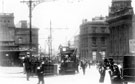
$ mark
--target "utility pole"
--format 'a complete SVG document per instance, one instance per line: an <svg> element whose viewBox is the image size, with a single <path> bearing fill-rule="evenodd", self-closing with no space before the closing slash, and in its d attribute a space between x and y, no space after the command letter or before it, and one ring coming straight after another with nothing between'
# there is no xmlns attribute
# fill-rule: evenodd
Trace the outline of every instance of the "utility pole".
<svg viewBox="0 0 135 84"><path fill-rule="evenodd" d="M32 49L32 5L35 1L30 0L28 1L21 1L22 3L26 3L28 5L29 9L29 29L30 27L29 32L29 46L30 58L32 55L32 51L31 53Z"/></svg>
<svg viewBox="0 0 135 84"><path fill-rule="evenodd" d="M25 3L28 5L29 9L29 29L30 27L29 32L29 48L30 56L32 56L32 10L39 4L46 1L47 0L35 0L37 1L30 0L26 1L24 0L20 2ZM56 0L53 0L54 1ZM51 0L50 0L50 1L51 1Z"/></svg>
<svg viewBox="0 0 135 84"><path fill-rule="evenodd" d="M29 23L30 21L29 28L30 26L29 35L29 48L30 56L32 56L32 10L39 4L48 0L37 0L33 1L34 0L30 0L26 1L24 0L20 2L25 3L28 5L29 9ZM50 33L50 39L52 40L51 32ZM56 1L54 0L50 0L49 1ZM51 42L51 46L52 48L52 41ZM52 32L51 28L50 26L50 32L51 30ZM52 53L52 49L51 48L51 53ZM50 24L51 26L51 21Z"/></svg>
<svg viewBox="0 0 135 84"><path fill-rule="evenodd" d="M50 28L45 28L48 29L49 29L50 35L49 33L48 40L48 46L49 58L50 59L52 55L52 30L55 29L60 29L58 30L63 29L69 29L67 28L52 28L52 23L50 19Z"/></svg>
<svg viewBox="0 0 135 84"><path fill-rule="evenodd" d="M50 43L49 50L49 60L52 55L52 30L51 23L51 19L50 21L50 34L49 43L50 41L49 45Z"/></svg>

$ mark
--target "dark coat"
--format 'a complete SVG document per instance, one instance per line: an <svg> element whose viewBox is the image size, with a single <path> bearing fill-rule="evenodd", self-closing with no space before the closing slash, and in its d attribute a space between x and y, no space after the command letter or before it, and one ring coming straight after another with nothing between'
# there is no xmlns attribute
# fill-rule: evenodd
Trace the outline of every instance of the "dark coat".
<svg viewBox="0 0 135 84"><path fill-rule="evenodd" d="M40 80L43 80L44 72L43 67L42 66L38 66L37 69L37 75Z"/></svg>
<svg viewBox="0 0 135 84"><path fill-rule="evenodd" d="M24 60L25 68L26 72L30 72L31 70L31 62L29 57L26 57Z"/></svg>
<svg viewBox="0 0 135 84"><path fill-rule="evenodd" d="M111 80L113 84L116 84L114 83L118 84L122 84L121 74L118 66L116 65L112 65L110 68L111 72L110 73Z"/></svg>

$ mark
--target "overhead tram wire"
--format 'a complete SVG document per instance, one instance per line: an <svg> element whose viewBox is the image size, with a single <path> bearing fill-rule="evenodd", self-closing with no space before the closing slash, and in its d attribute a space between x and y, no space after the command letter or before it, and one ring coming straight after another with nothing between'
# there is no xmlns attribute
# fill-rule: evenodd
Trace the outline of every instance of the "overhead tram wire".
<svg viewBox="0 0 135 84"><path fill-rule="evenodd" d="M79 33L79 28L78 28L71 38L68 40L72 40L73 39L76 34L77 36L78 31Z"/></svg>
<svg viewBox="0 0 135 84"><path fill-rule="evenodd" d="M28 5L29 9L29 19L30 23L29 27L30 25L29 35L30 33L29 38L30 38L29 41L29 46L30 58L32 55L32 11L35 7L41 3L46 2L46 0L39 0L33 1L35 0L30 0L26 1L24 0L19 2L26 3ZM52 0L54 1L56 0Z"/></svg>

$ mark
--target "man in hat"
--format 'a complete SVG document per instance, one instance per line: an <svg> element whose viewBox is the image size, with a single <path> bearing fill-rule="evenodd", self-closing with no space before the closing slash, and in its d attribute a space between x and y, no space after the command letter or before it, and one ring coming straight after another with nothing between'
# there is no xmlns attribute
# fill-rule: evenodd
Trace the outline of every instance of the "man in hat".
<svg viewBox="0 0 135 84"><path fill-rule="evenodd" d="M31 72L31 64L30 57L31 56L27 55L26 56L24 59L24 66L25 68L27 81L29 81L29 79Z"/></svg>

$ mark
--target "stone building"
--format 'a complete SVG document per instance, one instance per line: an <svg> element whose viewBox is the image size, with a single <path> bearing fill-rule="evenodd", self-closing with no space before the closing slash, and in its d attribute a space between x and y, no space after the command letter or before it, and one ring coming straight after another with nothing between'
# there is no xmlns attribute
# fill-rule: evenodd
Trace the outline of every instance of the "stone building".
<svg viewBox="0 0 135 84"><path fill-rule="evenodd" d="M12 13L1 13L0 16L0 65L12 65L14 60L14 64L15 63L18 61L16 60L19 53L18 49L18 45L15 44L15 39L14 41L15 37L15 31L14 18L14 14Z"/></svg>
<svg viewBox="0 0 135 84"><path fill-rule="evenodd" d="M77 36L74 36L74 46L77 50L77 54L76 52L77 57L79 57L79 43L80 43L79 39L79 35L75 35Z"/></svg>
<svg viewBox="0 0 135 84"><path fill-rule="evenodd" d="M108 38L109 36L108 23L104 21L107 19L103 17L96 17L91 20L93 21L90 21L84 20L82 24L80 26L80 33L79 37L80 36L79 51L80 55L79 53L81 59L85 59L89 61L100 61L106 57L108 53Z"/></svg>
<svg viewBox="0 0 135 84"><path fill-rule="evenodd" d="M21 20L17 26L16 25L15 34L15 42L18 46L19 47L19 51L21 51L19 54L20 57L25 56L30 47L29 48L30 41L30 37L29 28L27 22L27 21L22 20L22 22ZM32 54L33 56L37 56L38 54L38 31L39 29L35 27L32 27L32 36L31 34L32 38Z"/></svg>
<svg viewBox="0 0 135 84"><path fill-rule="evenodd" d="M15 27L14 22L14 14L12 13L1 13L0 16L0 31L1 29L0 33L1 37L0 35L0 41L14 41L14 31Z"/></svg>
<svg viewBox="0 0 135 84"><path fill-rule="evenodd" d="M19 57L23 54L23 56L27 54L24 54L25 51L25 53L29 50L27 50L29 43L29 27L28 29L25 23L27 22L23 21L22 22L22 26L18 28L17 29L14 23L14 14L12 13L0 13L0 65L7 65L5 66L10 65L8 66L13 65L20 65L21 63L21 61ZM32 43L33 49L33 54L37 54L38 52L38 29L36 28L32 28L32 34L33 32L32 36L33 44ZM27 44L27 48L25 47Z"/></svg>
<svg viewBox="0 0 135 84"><path fill-rule="evenodd" d="M109 15L107 21L109 23L110 35L110 42L109 40L110 45L109 52L109 56L112 57L119 62L121 62L124 55L125 56L129 56L133 54L130 52L129 45L129 41L133 39L135 39L135 16L133 12L133 9L131 5L131 0L112 0L112 4L110 8L109 7L110 12L109 10Z"/></svg>

